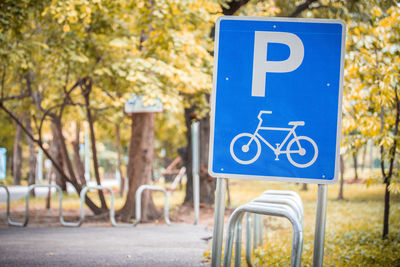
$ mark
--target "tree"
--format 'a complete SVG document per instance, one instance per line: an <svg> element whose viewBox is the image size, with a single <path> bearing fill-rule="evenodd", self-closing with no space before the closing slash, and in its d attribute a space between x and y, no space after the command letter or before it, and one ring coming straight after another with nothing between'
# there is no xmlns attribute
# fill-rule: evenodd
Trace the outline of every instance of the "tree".
<svg viewBox="0 0 400 267"><path fill-rule="evenodd" d="M16 123L16 128L15 135L13 153L13 171L14 183L15 185L19 185L21 184L21 180L22 156L22 150L21 146L22 132L21 127L17 124Z"/></svg>
<svg viewBox="0 0 400 267"><path fill-rule="evenodd" d="M61 14L56 12L56 6L61 3L54 2L45 7L48 2L24 1L17 4L10 2L5 2L2 17L3 34L1 55L4 60L0 108L9 115L26 134L43 150L47 157L53 161L53 165L62 176L64 182L67 181L74 185L78 193L83 188L76 178L69 155L62 129L63 125L62 118L66 109L77 104L73 99L77 88L84 88L86 80L75 75L82 75L80 64L87 59L83 56L76 53L80 49L73 50L73 44L79 42L75 36L66 36L66 32L70 32L67 25L61 28L56 24L63 22L60 18L54 18ZM64 166L66 167L66 171L43 146L43 127L47 127L47 120L50 120ZM33 119L36 129L35 133L31 132L27 127L23 125L23 121L17 118L9 106L14 105L13 100L19 100L19 107L23 103L29 107L30 114L26 114ZM87 197L86 202L95 213L103 212ZM75 84L71 84L70 77L76 78ZM16 19L20 19L17 24L11 23ZM46 89L50 87L53 91L49 93ZM77 73L71 73L74 67ZM10 15L7 10L14 10ZM107 209L104 202L102 209ZM57 62L56 66L51 64ZM89 50L94 48L89 46ZM102 192L98 192L101 197ZM87 5L85 11L88 11Z"/></svg>
<svg viewBox="0 0 400 267"><path fill-rule="evenodd" d="M340 172L339 191L338 195L337 200L344 200L344 192L343 194L344 188L344 175L345 167L343 154L341 154L340 157Z"/></svg>
<svg viewBox="0 0 400 267"><path fill-rule="evenodd" d="M207 24L210 16L207 11L209 5L206 1L184 4L179 2L167 1L162 4L156 1L145 4L141 10L139 25L141 25L140 44L137 52L141 59L138 63L147 63L151 66L143 65L142 69L137 70L137 75L135 79L137 83L152 87L152 91L139 90L143 97L144 101L153 101L156 95L161 99L166 109L171 109L175 103L183 100L180 95L210 89L210 56L204 46L207 40L203 24ZM134 216L135 208L135 193L138 187L145 183L150 183L152 176L152 168L154 156L154 141L155 115L151 113L132 114L132 128L127 173L129 184L127 199L123 208L119 213L125 221ZM155 219L159 214L155 208L149 192L145 192L143 202L143 220ZM142 77L142 71L146 76ZM187 175L191 175L190 169ZM149 84L149 80L154 82Z"/></svg>
<svg viewBox="0 0 400 267"><path fill-rule="evenodd" d="M398 138L399 116L400 112L398 90L400 53L397 47L400 39L399 25L400 7L396 5L390 7L382 5L376 5L368 10L370 20L351 27L352 38L350 40L353 49L348 56L353 60L347 69L349 78L355 85L352 89L352 96L359 99L356 104L361 115L357 122L363 136L370 138L380 147L381 156L380 160L382 176L385 187L383 238L386 238L389 232L390 191L398 192L399 186L397 182L398 172L393 166L399 162L398 153L399 142Z"/></svg>

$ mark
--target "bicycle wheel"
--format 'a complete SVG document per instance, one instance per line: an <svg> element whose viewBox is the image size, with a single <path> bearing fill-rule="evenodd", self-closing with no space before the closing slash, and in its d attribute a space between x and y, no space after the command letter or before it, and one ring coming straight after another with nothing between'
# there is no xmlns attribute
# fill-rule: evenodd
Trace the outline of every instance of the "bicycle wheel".
<svg viewBox="0 0 400 267"><path fill-rule="evenodd" d="M235 161L241 164L250 164L257 160L260 155L261 151L261 146L259 140L250 133L241 133L233 138L230 145L230 153ZM254 141L249 144L251 139Z"/></svg>
<svg viewBox="0 0 400 267"><path fill-rule="evenodd" d="M306 136L299 136L289 141L287 148L287 157L290 163L295 166L301 168L305 168L311 166L316 160L318 156L318 148L315 142L310 138ZM292 148L293 144L295 146Z"/></svg>

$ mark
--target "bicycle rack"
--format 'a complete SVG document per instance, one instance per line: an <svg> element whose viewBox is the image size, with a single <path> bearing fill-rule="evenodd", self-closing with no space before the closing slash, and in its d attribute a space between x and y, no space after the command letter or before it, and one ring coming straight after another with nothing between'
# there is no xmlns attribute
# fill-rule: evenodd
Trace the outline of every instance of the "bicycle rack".
<svg viewBox="0 0 400 267"><path fill-rule="evenodd" d="M271 195L278 195L291 196L297 200L296 203L298 203L300 207L302 213L304 213L304 210L302 200L298 194L296 192L288 190L267 190L263 192L262 195L266 194Z"/></svg>
<svg viewBox="0 0 400 267"><path fill-rule="evenodd" d="M261 196L251 201L257 203L261 203L278 204L285 205L291 208L295 213L302 226L303 226L303 207L301 199L298 194L292 191L287 191L269 190L264 192ZM246 255L246 261L248 266L252 266L251 255L251 219L249 214L246 214L246 247L245 251ZM258 246L262 245L263 236L261 230L263 229L262 226L258 229L256 226L261 223L260 218L255 215L254 218L254 232L253 246L254 248ZM240 247L235 251L241 251ZM239 245L241 246L241 242Z"/></svg>
<svg viewBox="0 0 400 267"><path fill-rule="evenodd" d="M71 225L70 226L78 227L82 224L85 218L85 212L84 208L86 195L89 190L97 189L98 190L104 189L108 191L109 191L110 195L111 195L109 217L110 215L110 220L112 224L114 227L127 226L133 226L133 224L120 224L116 222L115 217L114 198L114 194L111 188L104 186L100 185L96 185L94 186L87 186L82 189L80 193L81 207L80 217L78 222Z"/></svg>
<svg viewBox="0 0 400 267"><path fill-rule="evenodd" d="M252 200L252 202L259 203L280 204L289 206L295 213L300 222L302 222L303 214L299 204L292 198L290 196L272 195L264 194Z"/></svg>
<svg viewBox="0 0 400 267"><path fill-rule="evenodd" d="M71 223L69 222L64 221L62 213L62 205L63 197L62 190L59 186L55 184L45 185L35 184L33 184L28 187L25 197L25 214L24 221L22 224L23 227L26 227L29 221L29 196L31 191L35 188L56 188L59 194L59 218L61 225L66 226L70 226Z"/></svg>
<svg viewBox="0 0 400 267"><path fill-rule="evenodd" d="M59 219L62 226L69 227L79 227L83 223L85 216L85 212L84 208L85 202L85 198L88 190L95 189L104 189L109 191L111 196L110 215L110 221L114 227L125 226L131 226L134 224L120 224L116 223L115 218L114 199L114 195L112 190L108 187L99 185L93 186L87 186L82 189L80 193L80 216L78 222L66 222L63 217L62 212L62 204L63 198L62 189L57 185L44 185L34 184L29 186L25 196L25 215L23 223L17 222L13 222L10 217L10 200L8 188L0 183L0 186L6 190L7 196L7 212L8 224L13 226L26 227L29 221L29 197L30 191L34 189L39 187L52 188L56 188L59 194Z"/></svg>
<svg viewBox="0 0 400 267"><path fill-rule="evenodd" d="M302 215L304 212L302 201L300 197L296 192L287 190L266 190L268 191L263 192L261 196L266 195L273 195L277 197L281 196L285 196L285 198L294 200L294 201L299 208ZM258 227L262 224L258 221L262 218L258 216L254 216L257 217L253 219L257 221L257 223L255 223L254 233L253 244L254 247L258 246L262 244L262 228Z"/></svg>
<svg viewBox="0 0 400 267"><path fill-rule="evenodd" d="M266 205L269 207L288 209L294 214L296 218L299 222L302 228L302 223L303 217L296 208L291 207L290 205L286 204L284 199L282 199L282 203L269 203L269 198L265 196L264 197L260 197L250 202L252 204L261 204ZM246 261L248 266L252 266L251 255L251 240L250 236L251 228L249 220L249 213L247 217L246 240L246 247L245 251L246 255ZM254 240L253 244L254 248L262 245L263 234L257 236L256 229L257 226L259 232L262 228L261 219L259 214L254 214L254 236L259 240ZM235 262L240 263L241 253L241 240L242 232L237 229L236 242L237 243L235 253Z"/></svg>
<svg viewBox="0 0 400 267"><path fill-rule="evenodd" d="M136 206L135 210L136 214L136 219L134 225L135 227L141 220L141 196L143 191L147 189L148 190L157 191L161 191L163 192L165 196L164 211L164 218L167 225L171 225L171 223L169 219L169 207L168 203L169 193L164 187L152 185L141 185L137 190L135 195L136 199Z"/></svg>
<svg viewBox="0 0 400 267"><path fill-rule="evenodd" d="M245 212L283 217L287 218L291 222L293 229L291 260L291 266L297 267L300 266L301 261L301 257L303 237L302 226L293 210L287 206L283 205L276 204L258 203L250 202L239 207L233 212L230 218L228 223L227 236L224 255L223 266L226 267L230 266L231 262L232 251L234 230L237 226L241 228L241 223L243 216ZM235 266L240 266L240 253L235 256Z"/></svg>
<svg viewBox="0 0 400 267"><path fill-rule="evenodd" d="M302 215L304 212L304 210L302 201L300 197L296 192L288 190L268 190L263 192L261 196L265 195L284 196L286 197L284 198L290 198L294 200L296 204L299 208ZM254 247L261 245L262 245L262 228L255 227L254 232ZM256 216L255 220L260 220L261 217ZM261 225L261 222L256 222L259 223L254 225Z"/></svg>
<svg viewBox="0 0 400 267"><path fill-rule="evenodd" d="M6 211L8 224L12 226L22 227L24 226L23 223L16 222L12 221L10 214L10 194L8 189L6 185L0 184L0 187L5 189L6 193Z"/></svg>

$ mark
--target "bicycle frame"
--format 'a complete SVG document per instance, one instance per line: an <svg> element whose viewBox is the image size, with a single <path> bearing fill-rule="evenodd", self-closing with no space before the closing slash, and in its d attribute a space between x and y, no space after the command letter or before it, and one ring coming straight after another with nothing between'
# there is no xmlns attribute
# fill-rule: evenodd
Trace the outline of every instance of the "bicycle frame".
<svg viewBox="0 0 400 267"><path fill-rule="evenodd" d="M296 153L301 153L301 149L302 149L300 144L298 141L296 142L300 150L282 151L281 150L286 143L289 139L292 134L293 138L297 138L295 131L297 127L297 125L293 125L293 127L291 128L275 127L262 127L261 125L263 121L262 120L260 116L259 117L259 123L253 135L253 136L250 140L247 145L248 147L253 141L253 139L257 137L258 138L264 143L273 151L276 156L276 160L277 160L279 155L281 154ZM265 139L257 132L260 130L282 131L287 131L289 132L281 144L275 148Z"/></svg>

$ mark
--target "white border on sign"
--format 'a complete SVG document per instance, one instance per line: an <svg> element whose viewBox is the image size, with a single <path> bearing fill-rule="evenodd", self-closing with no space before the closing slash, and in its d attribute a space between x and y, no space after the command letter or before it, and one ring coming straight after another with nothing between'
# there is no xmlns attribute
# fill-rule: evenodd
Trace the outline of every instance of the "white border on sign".
<svg viewBox="0 0 400 267"><path fill-rule="evenodd" d="M343 20L333 19L322 19L300 18L282 18L276 17L272 18L241 16L221 16L216 20L215 34L214 57L213 80L213 88L211 96L211 111L209 151L209 158L208 171L211 176L215 178L231 178L251 180L261 180L268 181L289 182L312 183L323 184L332 184L336 183L338 179L339 165L340 146L341 132L342 112L343 84L344 60L346 29L346 25ZM293 22L319 23L342 24L341 60L340 64L339 97L338 105L337 128L336 149L334 178L331 180L315 179L304 177L295 178L291 177L262 176L254 175L231 174L227 173L214 173L212 169L213 165L214 139L215 107L216 99L216 91L218 63L219 35L220 22L223 20L243 20L266 21Z"/></svg>

